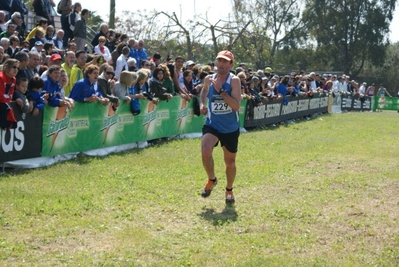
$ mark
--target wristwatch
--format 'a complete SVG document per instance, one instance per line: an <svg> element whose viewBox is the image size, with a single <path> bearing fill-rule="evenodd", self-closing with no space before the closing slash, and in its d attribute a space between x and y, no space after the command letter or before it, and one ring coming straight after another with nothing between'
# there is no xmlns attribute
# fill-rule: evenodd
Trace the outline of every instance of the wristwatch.
<svg viewBox="0 0 399 267"><path fill-rule="evenodd" d="M225 93L225 89L223 88L222 87L219 91L219 95L223 93L224 91Z"/></svg>

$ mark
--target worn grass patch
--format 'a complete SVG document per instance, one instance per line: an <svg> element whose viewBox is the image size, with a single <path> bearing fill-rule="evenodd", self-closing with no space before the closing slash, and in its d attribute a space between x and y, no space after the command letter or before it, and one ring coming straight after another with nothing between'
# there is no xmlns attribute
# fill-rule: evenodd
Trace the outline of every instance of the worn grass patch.
<svg viewBox="0 0 399 267"><path fill-rule="evenodd" d="M308 121L265 130L248 132L240 136L235 193L237 204L233 207L224 207L224 167L220 146L215 151L215 164L220 183L208 199L202 199L199 194L205 181L205 173L202 168L199 139L176 140L144 149L138 149L101 158L85 157L40 169L8 172L0 178L0 266L270 266L399 266L399 163L398 113L385 111L381 113L348 113L336 115L327 115Z"/></svg>

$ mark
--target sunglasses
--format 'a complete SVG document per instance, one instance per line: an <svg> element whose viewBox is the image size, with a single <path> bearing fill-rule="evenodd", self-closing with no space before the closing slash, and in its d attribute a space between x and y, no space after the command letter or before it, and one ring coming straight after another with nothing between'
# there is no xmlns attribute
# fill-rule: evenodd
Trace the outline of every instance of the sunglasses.
<svg viewBox="0 0 399 267"><path fill-rule="evenodd" d="M115 75L115 73L113 72L106 72L107 75Z"/></svg>
<svg viewBox="0 0 399 267"><path fill-rule="evenodd" d="M18 69L18 66L12 66L12 68L17 69Z"/></svg>

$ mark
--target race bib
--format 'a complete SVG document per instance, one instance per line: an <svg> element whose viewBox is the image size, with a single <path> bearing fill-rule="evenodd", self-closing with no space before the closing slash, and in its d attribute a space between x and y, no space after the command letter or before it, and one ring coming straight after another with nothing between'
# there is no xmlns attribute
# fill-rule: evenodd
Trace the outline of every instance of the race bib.
<svg viewBox="0 0 399 267"><path fill-rule="evenodd" d="M224 114L232 112L232 110L230 106L222 99L220 100L213 100L211 103L212 114L213 113L217 115Z"/></svg>

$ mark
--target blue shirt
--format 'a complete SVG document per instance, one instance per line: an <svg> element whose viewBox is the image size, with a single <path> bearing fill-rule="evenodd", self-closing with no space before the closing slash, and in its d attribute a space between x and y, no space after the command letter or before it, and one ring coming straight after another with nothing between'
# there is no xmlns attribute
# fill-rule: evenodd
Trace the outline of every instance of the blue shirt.
<svg viewBox="0 0 399 267"><path fill-rule="evenodd" d="M102 96L101 92L99 91L97 86L97 82L90 83L90 81L87 77L76 82L71 91L69 95L69 97L78 102L84 102L84 99L95 95L100 96Z"/></svg>

